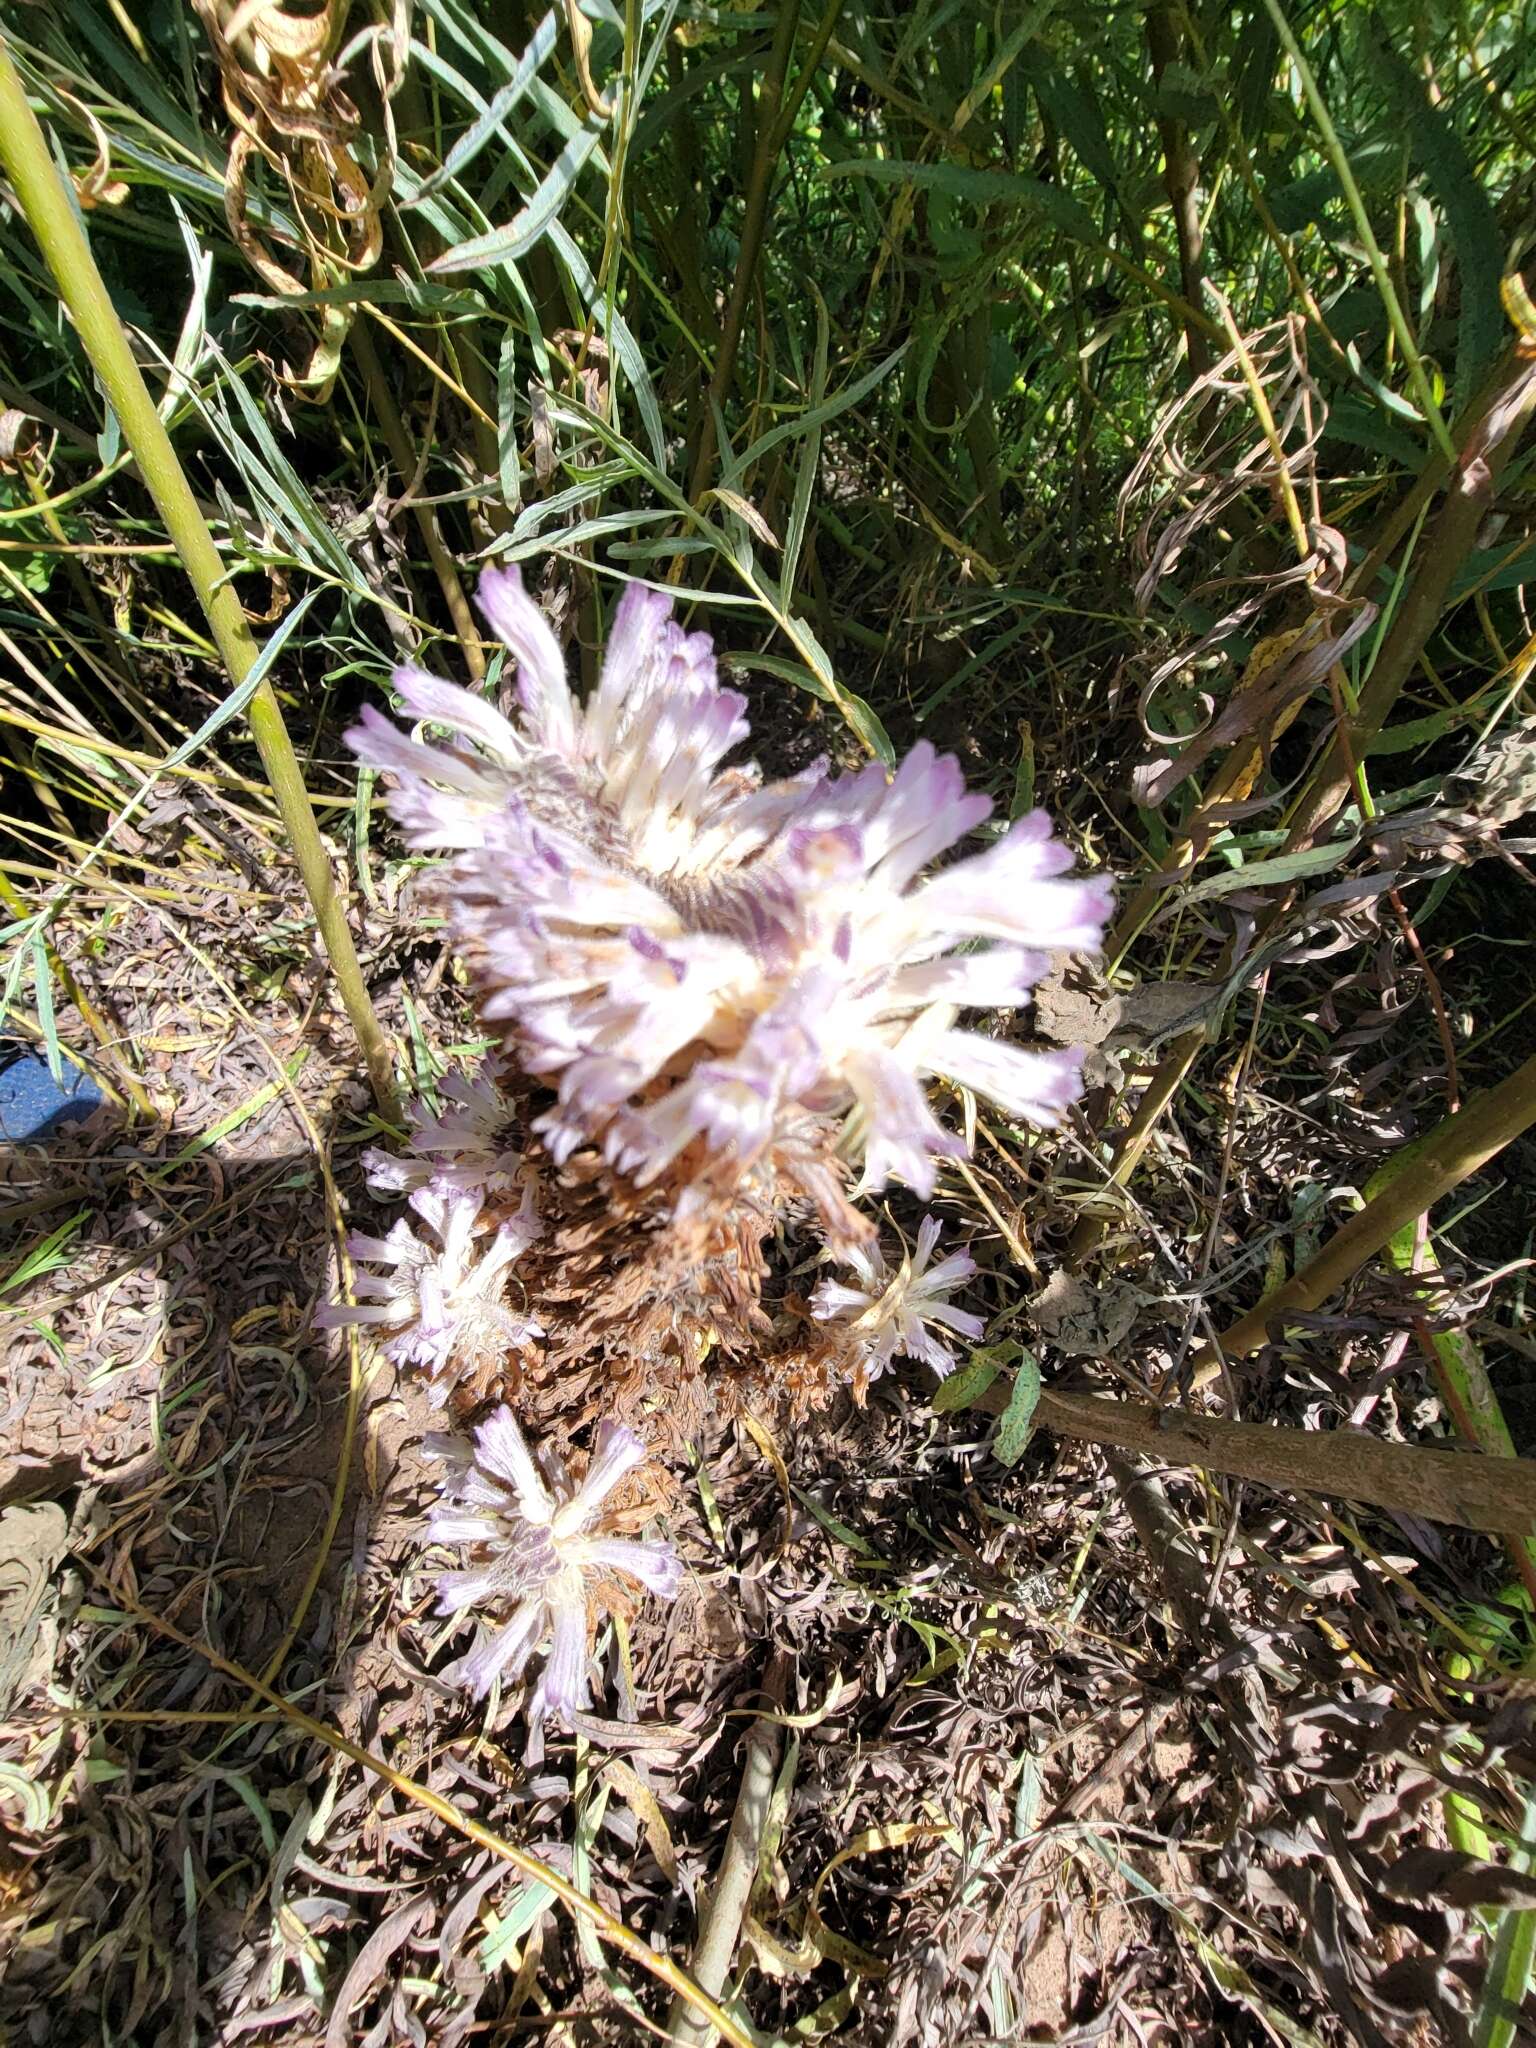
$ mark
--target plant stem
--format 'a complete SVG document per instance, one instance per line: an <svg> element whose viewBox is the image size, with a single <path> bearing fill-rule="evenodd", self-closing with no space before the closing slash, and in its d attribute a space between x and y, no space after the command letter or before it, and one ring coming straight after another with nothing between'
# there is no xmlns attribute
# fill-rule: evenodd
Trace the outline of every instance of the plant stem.
<svg viewBox="0 0 1536 2048"><path fill-rule="evenodd" d="M1500 481L1536 405L1536 363L1515 353L1487 409L1475 415L1450 470L1448 492L1426 534L1418 565L1360 693L1358 704L1318 766L1299 808L1285 847L1308 844L1321 834L1353 787L1349 761L1362 762L1413 673L1432 634L1444 616L1453 585L1475 543L1478 530L1495 504Z"/></svg>
<svg viewBox="0 0 1536 2048"><path fill-rule="evenodd" d="M1494 1089L1474 1099L1414 1144L1414 1168L1379 1188L1378 1192L1288 1281L1231 1326L1196 1361L1197 1372L1221 1358L1242 1358L1260 1349L1272 1327L1282 1327L1288 1314L1310 1313L1337 1291L1367 1260L1388 1246L1395 1236L1536 1122L1536 1058L1535 1054Z"/></svg>
<svg viewBox="0 0 1536 2048"><path fill-rule="evenodd" d="M1455 459L1446 423L1434 398L1417 344L1405 317L1384 256L1377 241L1353 171L1311 69L1277 0L1264 1L1281 41L1296 70L1325 151L1343 190L1393 334L1401 349L1428 428L1446 458Z"/></svg>
<svg viewBox="0 0 1536 2048"><path fill-rule="evenodd" d="M1192 306L1201 303L1203 240L1199 200L1200 168L1184 122L1170 114L1158 113L1156 123L1164 155L1164 180L1174 221L1178 250L1182 297ZM1147 12L1145 29L1154 85L1161 85L1165 73L1183 60L1179 29L1168 5L1155 5ZM1210 368L1209 346L1198 325L1185 321L1184 330L1190 381L1198 381Z"/></svg>
<svg viewBox="0 0 1536 2048"><path fill-rule="evenodd" d="M703 1907L691 1965L692 1981L715 2001L722 1997L758 1872L763 1836L769 1817L782 1740L778 1721L764 1716L754 1721L747 1736L746 1755L738 1796L719 1870ZM716 2039L716 2031L697 2006L679 1993L668 2016L668 2037L676 2048L705 2048ZM790 1666L787 1652L774 1650L762 1685L772 1713L782 1710Z"/></svg>
<svg viewBox="0 0 1536 2048"><path fill-rule="evenodd" d="M237 688L248 678L260 655L257 643L138 366L5 41L0 34L0 158L78 334L198 598L230 678ZM340 896L271 680L261 679L247 708L247 719L304 882L336 981L363 1055L380 1112L392 1122L398 1118L391 1043L373 1011Z"/></svg>
<svg viewBox="0 0 1536 2048"><path fill-rule="evenodd" d="M737 263L723 325L719 349L707 394L690 481L689 498L697 504L709 482L717 452L713 422L713 408L722 406L731 386L748 307L754 290L776 167L801 103L829 43L842 7L842 0L830 0L794 85L786 93L786 78L801 11L801 0L783 0L756 110L756 143L751 163Z"/></svg>
<svg viewBox="0 0 1536 2048"><path fill-rule="evenodd" d="M1324 1431L1245 1423L1094 1395L1061 1393L1048 1389L1040 1395L1036 1424L1057 1434L1142 1453L1163 1463L1212 1470L1286 1491L1298 1490L1373 1505L1484 1533L1525 1537L1536 1524L1536 1461L1388 1442L1348 1427ZM975 1405L988 1410L1006 1400L1006 1389L995 1382Z"/></svg>
<svg viewBox="0 0 1536 2048"><path fill-rule="evenodd" d="M404 491L409 493L421 464L388 382L366 318L359 318L350 330L349 341ZM412 503L411 508L458 637L472 678L476 683L484 677L486 666L478 630L455 565L438 525L434 507Z"/></svg>

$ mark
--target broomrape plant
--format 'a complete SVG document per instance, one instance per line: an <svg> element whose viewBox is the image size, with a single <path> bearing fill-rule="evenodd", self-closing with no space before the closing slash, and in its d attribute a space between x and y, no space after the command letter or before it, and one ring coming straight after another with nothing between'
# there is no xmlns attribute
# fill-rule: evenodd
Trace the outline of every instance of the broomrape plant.
<svg viewBox="0 0 1536 2048"><path fill-rule="evenodd" d="M977 1270L967 1251L939 1258L935 1218L894 1269L855 1199L898 1181L930 1197L941 1161L967 1149L936 1117L924 1084L940 1076L1035 1124L1056 1124L1082 1086L1077 1054L1034 1052L962 1025L963 1012L1021 1010L1056 951L1096 949L1111 906L1107 881L1080 877L1042 810L1016 821L986 849L936 865L989 818L991 799L966 790L958 764L921 741L897 768L834 774L821 762L785 781L731 758L748 735L745 697L720 685L709 637L683 631L666 596L633 583L617 608L597 688L578 703L549 623L513 569L483 575L478 602L515 663L517 716L410 666L394 674L409 730L369 707L347 738L362 762L389 776L389 808L411 848L442 856L423 883L468 971L480 1019L501 1050L477 1077L445 1080L439 1113L416 1110L404 1155L368 1154L373 1188L407 1196L416 1221L353 1243L361 1302L323 1311L326 1321L366 1324L397 1363L424 1369L435 1401L466 1411L501 1398L474 1451L441 1449L453 1476L433 1537L475 1545L483 1561L443 1581L445 1608L513 1602L511 1615L451 1672L476 1692L522 1671L547 1636L549 1661L526 1709L533 1729L585 1702L589 1630L609 1599L591 1575L615 1572L670 1597L678 1570L666 1547L591 1535L612 1488L639 1463L678 1447L708 1409L763 1394L803 1413L911 1355L943 1374L984 1323L950 1299ZM852 1279L822 1278L809 1300L765 1282L787 1245L846 1267ZM595 1431L588 1475L574 1489L552 1445ZM511 1405L549 1431L538 1465L526 1448Z"/></svg>

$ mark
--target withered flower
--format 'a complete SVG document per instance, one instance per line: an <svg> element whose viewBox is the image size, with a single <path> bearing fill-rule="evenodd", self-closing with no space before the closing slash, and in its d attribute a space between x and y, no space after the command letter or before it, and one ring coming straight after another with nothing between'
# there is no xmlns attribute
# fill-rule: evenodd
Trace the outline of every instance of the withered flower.
<svg viewBox="0 0 1536 2048"><path fill-rule="evenodd" d="M937 1218L927 1217L920 1227L917 1245L893 1270L877 1247L850 1249L843 1262L852 1268L859 1284L850 1285L828 1278L820 1281L810 1301L816 1319L836 1326L866 1378L877 1377L899 1355L925 1361L942 1378L957 1364L953 1350L935 1331L935 1326L973 1342L984 1333L984 1318L953 1306L949 1297L977 1271L975 1261L967 1251L951 1253L935 1265L929 1265L941 1232Z"/></svg>
<svg viewBox="0 0 1536 2048"><path fill-rule="evenodd" d="M526 1710L535 1741L547 1716L569 1727L576 1712L589 1704L589 1641L594 1620L613 1605L614 1574L670 1601L681 1585L682 1569L669 1544L604 1532L614 1491L647 1458L645 1447L628 1429L607 1421L599 1426L586 1474L575 1483L564 1464L548 1447L535 1459L509 1409L501 1406L476 1430L474 1446L454 1437L428 1437L425 1448L447 1466L443 1499L433 1508L429 1534L434 1541L464 1546L473 1554L468 1568L446 1573L439 1581L439 1612L452 1615L474 1609L509 1610L484 1629L475 1647L444 1675L482 1696L498 1677L518 1678L541 1647L547 1658Z"/></svg>

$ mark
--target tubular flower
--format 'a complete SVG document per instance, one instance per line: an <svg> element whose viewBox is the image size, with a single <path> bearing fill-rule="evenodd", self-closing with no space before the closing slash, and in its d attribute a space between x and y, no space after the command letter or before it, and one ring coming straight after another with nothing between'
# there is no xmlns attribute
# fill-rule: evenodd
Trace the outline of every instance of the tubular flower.
<svg viewBox="0 0 1536 2048"><path fill-rule="evenodd" d="M409 1107L410 1129L402 1155L371 1147L362 1155L369 1186L377 1193L398 1193L429 1185L440 1192L452 1190L502 1196L522 1180L523 1156L513 1143L516 1109L500 1086L500 1062L489 1061L473 1076L450 1072L436 1086L441 1109L435 1114L419 1099Z"/></svg>
<svg viewBox="0 0 1536 2048"><path fill-rule="evenodd" d="M823 1278L811 1297L812 1312L819 1321L835 1325L852 1342L854 1359L869 1379L885 1371L897 1355L911 1356L926 1363L942 1378L957 1364L954 1353L934 1327L974 1342L984 1331L984 1318L951 1306L950 1296L977 1271L974 1259L963 1250L929 1265L941 1231L937 1219L928 1216L920 1227L917 1246L893 1271L877 1248L852 1247L844 1261L856 1273L856 1286Z"/></svg>
<svg viewBox="0 0 1536 2048"><path fill-rule="evenodd" d="M383 1238L354 1233L347 1241L351 1257L383 1269L379 1273L359 1272L353 1281L359 1304L330 1304L315 1311L317 1327L365 1326L397 1366L416 1365L429 1376L429 1399L441 1406L459 1377L500 1368L508 1357L542 1335L539 1324L517 1313L506 1299L510 1268L539 1232L530 1206L510 1219L482 1230L483 1190L420 1188L411 1193L409 1204L428 1234L420 1234L402 1217Z"/></svg>
<svg viewBox="0 0 1536 2048"><path fill-rule="evenodd" d="M510 1608L444 1676L483 1697L497 1677L517 1678L542 1647L547 1657L527 1710L536 1747L547 1716L568 1727L590 1698L588 1666L591 1617L615 1605L614 1576L631 1581L668 1601L681 1585L682 1567L668 1544L603 1532L610 1498L621 1482L647 1459L646 1449L628 1429L607 1421L599 1426L587 1472L578 1484L548 1448L534 1459L509 1408L500 1407L477 1429L473 1447L459 1438L428 1437L425 1448L447 1466L443 1498L433 1509L429 1534L434 1541L468 1547L474 1561L439 1579L439 1612L450 1615L481 1607Z"/></svg>
<svg viewBox="0 0 1536 2048"><path fill-rule="evenodd" d="M990 815L991 799L966 792L958 763L920 742L891 777L878 763L844 777L817 769L765 786L756 767L723 765L747 731L743 697L718 685L709 640L678 627L663 596L633 584L618 607L599 684L584 706L573 700L549 625L512 570L482 576L479 604L518 662L518 723L470 693L406 668L393 679L412 720L448 731L441 745L407 736L370 708L348 738L363 761L394 774L391 808L412 846L449 854L437 888L481 987L481 1015L499 1022L523 1068L549 1082L559 1102L537 1125L558 1160L590 1141L640 1186L675 1168L686 1181L725 1165L744 1174L804 1117L855 1115L868 1190L895 1176L931 1193L938 1158L964 1149L930 1110L922 1083L940 1074L1037 1123L1054 1123L1080 1091L1078 1056L1036 1053L955 1027L962 1009L1022 1006L1053 949L1095 949L1111 905L1106 881L1067 877L1072 858L1041 811L1019 820L986 850L931 874L924 871Z"/></svg>

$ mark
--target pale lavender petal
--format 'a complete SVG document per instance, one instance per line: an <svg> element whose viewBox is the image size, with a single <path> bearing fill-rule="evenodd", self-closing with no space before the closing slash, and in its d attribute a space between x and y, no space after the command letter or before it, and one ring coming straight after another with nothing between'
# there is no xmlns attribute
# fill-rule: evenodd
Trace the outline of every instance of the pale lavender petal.
<svg viewBox="0 0 1536 2048"><path fill-rule="evenodd" d="M950 1255L924 1272L923 1279L925 1288L943 1288L950 1290L975 1275L978 1269L974 1257L968 1252L960 1251Z"/></svg>
<svg viewBox="0 0 1536 2048"><path fill-rule="evenodd" d="M925 1321L939 1324L973 1341L981 1338L986 1326L985 1317L955 1308L949 1302L934 1300L924 1300L919 1310Z"/></svg>
<svg viewBox="0 0 1536 2048"><path fill-rule="evenodd" d="M488 1693L495 1679L504 1674L515 1678L525 1666L535 1647L542 1618L542 1609L538 1601L530 1600L522 1605L504 1626L483 1631L472 1651L445 1669L442 1675L449 1683L462 1685L479 1698Z"/></svg>
<svg viewBox="0 0 1536 2048"><path fill-rule="evenodd" d="M319 1304L312 1313L312 1325L319 1329L341 1328L354 1325L384 1325L398 1320L398 1311L389 1307L354 1305L341 1303Z"/></svg>
<svg viewBox="0 0 1536 2048"><path fill-rule="evenodd" d="M587 1673L587 1620L584 1606L561 1605L554 1609L553 1634L546 1661L529 1703L529 1719L538 1722L551 1715L569 1729L576 1713L587 1706L590 1697Z"/></svg>
<svg viewBox="0 0 1536 2048"><path fill-rule="evenodd" d="M363 1152L362 1161L365 1177L371 1190L377 1193L398 1193L406 1191L412 1182L415 1165L377 1147L369 1147Z"/></svg>
<svg viewBox="0 0 1536 2048"><path fill-rule="evenodd" d="M483 1569L450 1571L441 1575L437 1582L438 1600L437 1613L447 1616L462 1612L467 1608L495 1598L504 1589L493 1566Z"/></svg>
<svg viewBox="0 0 1536 2048"><path fill-rule="evenodd" d="M920 741L902 762L872 822L871 848L882 884L902 890L923 867L987 819L993 808L992 799L982 793L967 793L959 763L951 756L938 756L929 742Z"/></svg>
<svg viewBox="0 0 1536 2048"><path fill-rule="evenodd" d="M1071 849L1051 836L1051 820L1042 810L1016 822L995 846L944 871L922 887L916 904L931 925L955 934L1011 940L1033 948L1097 950L1112 904L1112 890L1105 879L1056 880L1073 863Z"/></svg>
<svg viewBox="0 0 1536 2048"><path fill-rule="evenodd" d="M532 1521L546 1522L553 1513L555 1505L510 1408L504 1405L496 1409L477 1429L475 1434L477 1462L509 1483L516 1494L523 1513Z"/></svg>
<svg viewBox="0 0 1536 2048"><path fill-rule="evenodd" d="M508 720L482 697L409 665L395 669L391 681L409 713L415 720L441 725L477 743L493 759L510 763L517 761L525 749Z"/></svg>
<svg viewBox="0 0 1536 2048"><path fill-rule="evenodd" d="M866 1118L864 1186L874 1192L896 1177L925 1197L931 1194L936 1180L935 1157L963 1155L963 1143L939 1125L913 1072L887 1049L872 1045L844 1061L847 1081Z"/></svg>
<svg viewBox="0 0 1536 2048"><path fill-rule="evenodd" d="M561 651L542 608L526 594L518 567L488 570L481 575L475 599L495 634L504 642L517 660L519 697L531 734L550 750L570 756L575 750L575 715Z"/></svg>
<svg viewBox="0 0 1536 2048"><path fill-rule="evenodd" d="M1082 1092L1080 1052L1039 1053L1026 1051L1007 1042L961 1031L948 1031L935 1036L924 1056L932 1069L998 1104L1005 1111L1045 1126L1054 1126Z"/></svg>
<svg viewBox="0 0 1536 2048"><path fill-rule="evenodd" d="M408 1229L403 1239L396 1236L393 1228L389 1237L384 1239L360 1233L350 1233L346 1241L346 1248L352 1259L396 1265L409 1250L412 1241Z"/></svg>
<svg viewBox="0 0 1536 2048"><path fill-rule="evenodd" d="M956 1362L953 1351L939 1340L921 1323L912 1322L905 1326L896 1346L903 1354L925 1363L942 1378L952 1371Z"/></svg>
<svg viewBox="0 0 1536 2048"><path fill-rule="evenodd" d="M812 1313L819 1320L855 1317L871 1305L871 1297L868 1292L855 1289L827 1277L817 1283L810 1298Z"/></svg>
<svg viewBox="0 0 1536 2048"><path fill-rule="evenodd" d="M496 1521L486 1515L473 1515L440 1505L431 1511L428 1521L428 1535L431 1542L445 1544L466 1544L493 1543L497 1540L498 1528Z"/></svg>
<svg viewBox="0 0 1536 2048"><path fill-rule="evenodd" d="M582 1510L582 1526L586 1525L604 1501L625 1477L646 1460L646 1447L633 1432L623 1425L605 1419L599 1426L590 1463L575 1497Z"/></svg>
<svg viewBox="0 0 1536 2048"><path fill-rule="evenodd" d="M587 1538L584 1544L584 1555L589 1562L602 1568L620 1572L637 1581L658 1597L669 1601L676 1597L683 1580L683 1567L675 1554L666 1543L617 1538Z"/></svg>
<svg viewBox="0 0 1536 2048"><path fill-rule="evenodd" d="M344 740L365 765L397 775L408 782L417 780L444 784L470 798L480 798L486 787L486 772L476 764L449 751L412 740L372 705L360 710L358 723L344 731Z"/></svg>
<svg viewBox="0 0 1536 2048"><path fill-rule="evenodd" d="M662 630L671 616L672 599L639 583L630 583L614 612L597 689L587 718L599 745L606 749L618 732L623 712L645 691L654 663Z"/></svg>
<svg viewBox="0 0 1536 2048"><path fill-rule="evenodd" d="M969 954L952 954L902 967L890 977L884 996L885 1005L892 1010L908 1010L936 1002L950 1003L959 1008L1012 1008L1021 1004L1049 970L1050 956L1043 952L999 944Z"/></svg>

